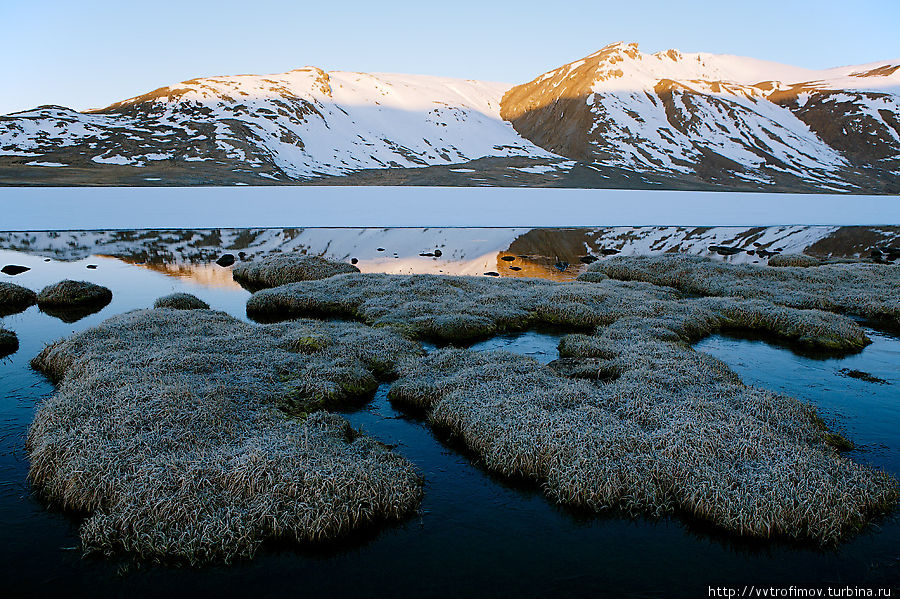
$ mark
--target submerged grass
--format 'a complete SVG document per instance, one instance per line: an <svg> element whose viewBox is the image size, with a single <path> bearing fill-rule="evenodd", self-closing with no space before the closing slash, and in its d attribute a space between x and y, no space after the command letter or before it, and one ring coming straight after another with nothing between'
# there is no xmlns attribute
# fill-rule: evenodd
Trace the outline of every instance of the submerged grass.
<svg viewBox="0 0 900 599"><path fill-rule="evenodd" d="M199 310L188 312L163 308L126 313L45 348L32 363L58 383L57 393L40 404L28 433L29 479L42 496L54 506L88 515L80 530L84 551L125 552L145 559L196 563L251 557L266 540L315 541L332 538L379 520L396 520L415 510L421 496L421 480L413 465L372 439L358 434L340 417L315 410L367 394L375 377L390 375L398 360L421 354L419 346L387 331L376 331L358 324L302 321L266 326L249 325L217 311Z"/></svg>
<svg viewBox="0 0 900 599"><path fill-rule="evenodd" d="M358 268L350 264L328 260L322 257L299 254L276 254L238 265L232 270L233 278L240 283L251 289L259 289L273 287L300 281L321 279L344 273L356 273L360 272Z"/></svg>
<svg viewBox="0 0 900 599"><path fill-rule="evenodd" d="M20 312L37 303L37 294L33 291L15 284L4 282L0 282L0 316L4 316L14 314Z"/></svg>
<svg viewBox="0 0 900 599"><path fill-rule="evenodd" d="M817 311L802 311L776 306L768 302L733 298L687 299L674 290L640 282L623 282L604 278L595 283L559 283L535 279L496 279L425 275L350 274L317 281L301 282L261 291L251 297L247 305L247 315L262 320L286 319L304 316L333 316L356 318L376 327L388 326L409 337L462 343L499 333L544 325L560 326L586 330L628 317L655 317L666 314L677 319L682 306L690 306L704 316L683 325L697 328L696 335L705 335L724 328L761 331L812 348L840 350L857 350L870 342L861 327L846 317Z"/></svg>
<svg viewBox="0 0 900 599"><path fill-rule="evenodd" d="M702 257L679 254L664 254L655 256L616 258L592 264L584 276L590 278L596 273L626 281L641 281L672 287L689 293L711 296L733 296L762 299L778 304L799 308L818 309L884 319L900 324L900 296L896 293L900 285L900 266L868 263L842 263L794 268L785 266L777 268L729 264Z"/></svg>

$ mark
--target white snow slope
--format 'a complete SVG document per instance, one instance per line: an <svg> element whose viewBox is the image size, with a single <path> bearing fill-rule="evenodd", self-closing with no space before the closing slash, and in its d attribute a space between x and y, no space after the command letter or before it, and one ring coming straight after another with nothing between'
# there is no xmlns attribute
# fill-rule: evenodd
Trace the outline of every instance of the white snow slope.
<svg viewBox="0 0 900 599"><path fill-rule="evenodd" d="M487 156L556 157L522 138L499 115L499 101L508 84L412 75L325 72L313 66L267 77L248 75L195 79L127 100L87 115L60 107L44 107L0 118L0 153L35 156L66 146L84 145L86 157L95 163L140 166L156 160L192 161L237 159L252 167L272 167L293 178L344 173L359 169L406 167L460 163Z"/></svg>

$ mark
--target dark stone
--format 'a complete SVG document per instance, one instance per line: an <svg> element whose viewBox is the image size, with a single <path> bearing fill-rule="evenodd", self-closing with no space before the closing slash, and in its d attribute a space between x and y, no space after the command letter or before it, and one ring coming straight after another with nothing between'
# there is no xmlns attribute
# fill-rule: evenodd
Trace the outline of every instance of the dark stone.
<svg viewBox="0 0 900 599"><path fill-rule="evenodd" d="M614 255L620 253L620 250L611 248L600 248L600 253L605 256Z"/></svg>
<svg viewBox="0 0 900 599"><path fill-rule="evenodd" d="M725 256L734 255L740 253L744 251L743 249L734 247L713 245L708 247L709 251L714 252L720 255Z"/></svg>
<svg viewBox="0 0 900 599"><path fill-rule="evenodd" d="M85 267L88 269L94 270L98 268L99 267L95 264L90 264Z"/></svg>
<svg viewBox="0 0 900 599"><path fill-rule="evenodd" d="M419 254L419 256L424 257L434 257L434 253L430 252L423 252Z"/></svg>
<svg viewBox="0 0 900 599"><path fill-rule="evenodd" d="M749 255L755 255L755 250L748 250L745 252Z"/></svg>
<svg viewBox="0 0 900 599"><path fill-rule="evenodd" d="M498 277L501 275L497 272L491 271L487 271L489 272L482 273L486 276Z"/></svg>
<svg viewBox="0 0 900 599"><path fill-rule="evenodd" d="M32 270L28 267L17 265L5 265L0 271L1 272L8 275L13 276Z"/></svg>
<svg viewBox="0 0 900 599"><path fill-rule="evenodd" d="M515 266L510 266L509 269L513 271L518 271L522 270L521 267Z"/></svg>
<svg viewBox="0 0 900 599"><path fill-rule="evenodd" d="M501 260L509 262L513 261L516 259L515 256L506 255L501 257Z"/></svg>
<svg viewBox="0 0 900 599"><path fill-rule="evenodd" d="M227 267L232 265L235 263L235 259L234 255L230 254L224 254L216 260L216 264L223 267Z"/></svg>
<svg viewBox="0 0 900 599"><path fill-rule="evenodd" d="M381 252L385 251L385 248L380 247L375 249L377 250L375 251Z"/></svg>
<svg viewBox="0 0 900 599"><path fill-rule="evenodd" d="M433 251L435 257L441 257L442 255L442 251L439 249L435 249L434 252Z"/></svg>
<svg viewBox="0 0 900 599"><path fill-rule="evenodd" d="M351 264L355 265L356 264L358 263L358 259L354 257L352 258L351 259Z"/></svg>
<svg viewBox="0 0 900 599"><path fill-rule="evenodd" d="M562 272L565 272L569 266L569 263L564 261L559 261L554 264L554 267L558 270Z"/></svg>
<svg viewBox="0 0 900 599"><path fill-rule="evenodd" d="M580 262L586 264L590 264L597 261L598 259L597 257L590 255L584 255L586 256L581 256L579 259Z"/></svg>
<svg viewBox="0 0 900 599"><path fill-rule="evenodd" d="M241 261L244 261L246 258L246 253L244 252L240 252L239 251L238 256Z"/></svg>

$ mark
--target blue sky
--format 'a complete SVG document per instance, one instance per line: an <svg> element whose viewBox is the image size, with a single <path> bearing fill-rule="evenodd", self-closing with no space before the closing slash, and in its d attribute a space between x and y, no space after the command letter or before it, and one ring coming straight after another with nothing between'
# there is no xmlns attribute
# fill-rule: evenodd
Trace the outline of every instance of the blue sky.
<svg viewBox="0 0 900 599"><path fill-rule="evenodd" d="M665 0L498 2L465 0L372 2L321 0L315 3L262 0L245 1L169 0L138 2L99 0L0 0L3 58L0 62L0 114L44 104L60 104L79 109L98 107L169 84L199 76L281 72L309 64L332 70L418 73L519 83L590 53L613 41L637 41L645 52L669 49L745 55L814 69L900 57L900 3L895 0L818 1L764 0L723 1Z"/></svg>

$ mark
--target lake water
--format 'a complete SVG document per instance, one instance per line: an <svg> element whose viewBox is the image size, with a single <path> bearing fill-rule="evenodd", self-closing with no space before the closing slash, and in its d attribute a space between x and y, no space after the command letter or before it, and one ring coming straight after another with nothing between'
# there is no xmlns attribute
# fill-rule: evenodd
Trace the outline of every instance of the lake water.
<svg viewBox="0 0 900 599"><path fill-rule="evenodd" d="M782 542L740 540L678 517L654 520L576 513L550 503L536 487L490 475L471 456L429 429L426 423L393 408L383 385L371 402L345 415L353 425L395 448L420 468L426 480L421 512L412 519L321 547L270 547L252 561L227 567L175 568L80 556L77 518L47 510L28 488L24 438L38 401L54 392L51 383L29 368L29 361L46 343L99 323L115 313L150 306L155 298L176 291L192 292L215 308L244 319L248 292L230 282L230 271L201 260L189 268L167 267L164 261L136 264L123 259L87 254L76 260L46 262L43 254L0 250L0 264L21 264L32 269L18 276L1 278L36 290L64 278L89 280L111 287L115 299L100 312L69 325L34 308L3 319L3 325L19 334L20 350L0 363L0 596L165 596L171 593L208 595L365 596L544 597L554 593L601 596L707 596L708 586L755 584L780 586L825 584L879 587L900 585L900 524L895 514L833 550ZM842 358L814 359L760 341L714 336L699 342L696 347L727 362L748 383L795 395L820 407L826 420L859 444L852 458L900 474L900 338L870 330L874 343L858 354ZM533 331L481 341L474 349L508 349L548 362L557 357L558 334ZM845 376L841 369L862 370L886 381L882 385Z"/></svg>

